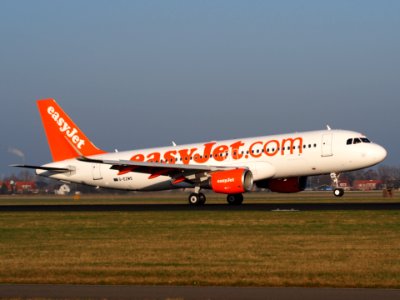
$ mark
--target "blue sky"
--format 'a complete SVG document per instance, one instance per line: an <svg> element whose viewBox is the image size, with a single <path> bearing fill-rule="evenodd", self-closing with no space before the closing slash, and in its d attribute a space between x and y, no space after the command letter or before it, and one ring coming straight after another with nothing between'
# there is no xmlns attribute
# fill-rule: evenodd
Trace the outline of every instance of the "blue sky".
<svg viewBox="0 0 400 300"><path fill-rule="evenodd" d="M181 143L319 129L328 124L333 128L359 130L388 149L389 155L384 164L399 165L400 61L400 1L97 1L4 1L0 3L0 91L2 107L0 111L0 176L15 171L6 166L13 163L44 163L51 160L35 101L41 98L55 98L96 145L110 151L169 145L172 140ZM11 153L10 149L20 149L24 154L24 159Z"/></svg>

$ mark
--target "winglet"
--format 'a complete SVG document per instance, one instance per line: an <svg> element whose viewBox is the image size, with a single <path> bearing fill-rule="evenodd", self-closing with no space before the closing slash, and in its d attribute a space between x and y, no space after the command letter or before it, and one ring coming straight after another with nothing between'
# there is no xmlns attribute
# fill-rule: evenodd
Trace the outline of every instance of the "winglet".
<svg viewBox="0 0 400 300"><path fill-rule="evenodd" d="M61 108L54 99L44 99L42 100L38 100L37 103L45 131L52 156L54 161L58 161L83 156L88 156L105 153L106 152L96 147L88 138Z"/></svg>

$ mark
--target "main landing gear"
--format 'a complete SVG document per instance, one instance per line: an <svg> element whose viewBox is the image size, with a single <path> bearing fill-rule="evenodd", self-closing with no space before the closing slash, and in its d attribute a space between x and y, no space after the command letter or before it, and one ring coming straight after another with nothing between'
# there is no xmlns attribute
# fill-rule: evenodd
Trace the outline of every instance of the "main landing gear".
<svg viewBox="0 0 400 300"><path fill-rule="evenodd" d="M200 189L195 189L195 192L191 193L188 198L188 201L190 205L197 206L204 205L206 201L206 197L202 192L201 194ZM238 205L242 204L244 198L242 194L228 194L227 197L227 201L229 205Z"/></svg>
<svg viewBox="0 0 400 300"><path fill-rule="evenodd" d="M344 194L344 189L339 187L339 178L340 174L335 173L331 173L330 176L334 184L335 188L333 189L333 193L335 197L342 197Z"/></svg>
<svg viewBox="0 0 400 300"><path fill-rule="evenodd" d="M206 198L204 194L200 192L200 187L198 186L196 186L194 190L194 193L191 193L188 198L188 201L190 205L201 205L205 204L206 200Z"/></svg>
<svg viewBox="0 0 400 300"><path fill-rule="evenodd" d="M192 205L201 205L205 204L206 200L206 198L204 194L202 193L191 193L188 198L189 204Z"/></svg>
<svg viewBox="0 0 400 300"><path fill-rule="evenodd" d="M243 200L243 195L241 194L228 194L227 196L227 200L228 204L233 205L238 205L242 204Z"/></svg>

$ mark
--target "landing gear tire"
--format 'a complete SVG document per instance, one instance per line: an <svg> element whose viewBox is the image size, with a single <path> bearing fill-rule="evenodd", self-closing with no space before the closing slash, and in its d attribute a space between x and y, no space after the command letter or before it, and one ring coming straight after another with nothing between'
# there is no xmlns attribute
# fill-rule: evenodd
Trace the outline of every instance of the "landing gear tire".
<svg viewBox="0 0 400 300"><path fill-rule="evenodd" d="M190 205L202 205L206 202L206 198L204 194L202 193L191 193L188 198L188 201Z"/></svg>
<svg viewBox="0 0 400 300"><path fill-rule="evenodd" d="M206 201L206 196L202 193L200 193L198 194L199 198L200 203L199 201L200 206L201 205L204 205Z"/></svg>
<svg viewBox="0 0 400 300"><path fill-rule="evenodd" d="M335 188L333 191L334 196L337 197L342 197L344 194L344 189L340 188Z"/></svg>
<svg viewBox="0 0 400 300"><path fill-rule="evenodd" d="M243 195L241 194L228 194L227 196L227 200L228 204L233 205L238 205L242 204L243 200Z"/></svg>

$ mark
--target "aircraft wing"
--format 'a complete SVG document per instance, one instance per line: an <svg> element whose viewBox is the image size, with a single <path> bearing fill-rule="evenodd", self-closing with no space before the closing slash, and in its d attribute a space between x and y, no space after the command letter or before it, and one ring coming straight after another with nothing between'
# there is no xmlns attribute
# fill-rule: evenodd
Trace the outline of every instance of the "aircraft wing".
<svg viewBox="0 0 400 300"><path fill-rule="evenodd" d="M230 165L230 167L224 166L197 165L177 164L146 162L127 160L111 160L93 159L85 157L78 158L78 160L85 162L105 164L111 165L111 169L118 170L120 175L122 175L131 172L150 174L149 179L163 175L170 176L173 180L176 183L181 181L194 179L196 174L200 175L209 172L221 170L230 170L238 168Z"/></svg>

